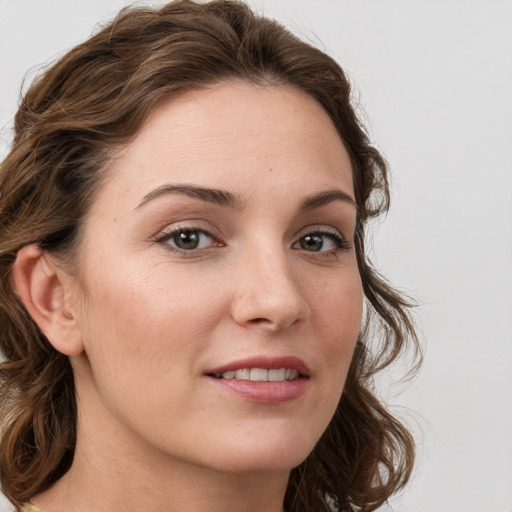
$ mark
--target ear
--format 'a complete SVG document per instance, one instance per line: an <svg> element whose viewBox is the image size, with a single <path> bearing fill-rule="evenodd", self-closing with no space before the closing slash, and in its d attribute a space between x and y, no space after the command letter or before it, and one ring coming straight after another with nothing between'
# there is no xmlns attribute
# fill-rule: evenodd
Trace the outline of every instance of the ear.
<svg viewBox="0 0 512 512"><path fill-rule="evenodd" d="M18 295L31 316L56 350L68 356L76 356L83 352L83 345L73 309L70 299L71 291L70 287L72 280L71 276L55 264L47 253L43 252L35 243L21 249L18 253L13 268L13 276Z"/></svg>

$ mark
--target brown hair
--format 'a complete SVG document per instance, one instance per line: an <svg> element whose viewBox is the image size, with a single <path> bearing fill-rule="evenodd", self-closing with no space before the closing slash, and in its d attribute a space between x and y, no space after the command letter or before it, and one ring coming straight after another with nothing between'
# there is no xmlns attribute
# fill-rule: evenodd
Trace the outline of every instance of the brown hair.
<svg viewBox="0 0 512 512"><path fill-rule="evenodd" d="M355 244L366 303L366 327L361 333L340 403L328 428L309 457L291 473L284 504L287 511L328 511L333 504L339 511L374 511L407 482L413 466L414 442L408 430L389 413L372 391L372 377L409 348L418 356L418 344L408 312L409 304L371 266L364 247L366 221L388 210L389 200L386 162L371 143L350 102L350 84L335 60L296 38L276 22L253 14L248 7L237 1L221 0L204 4L175 0L162 8L128 8L87 41L73 49L31 84L15 117L15 133L12 149L0 167L0 347L5 357L0 367L0 472L3 491L17 506L51 486L71 466L76 438L76 410L73 375L68 358L54 350L16 296L10 272L18 250L32 242L66 261L72 261L83 217L93 201L110 154L115 147L132 139L157 103L180 92L232 79L293 86L313 96L331 116L351 157L358 214Z"/></svg>

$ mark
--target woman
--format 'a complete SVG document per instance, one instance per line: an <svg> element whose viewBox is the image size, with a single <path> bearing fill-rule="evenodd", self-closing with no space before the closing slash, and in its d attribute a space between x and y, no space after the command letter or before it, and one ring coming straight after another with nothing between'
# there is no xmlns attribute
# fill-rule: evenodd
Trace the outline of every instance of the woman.
<svg viewBox="0 0 512 512"><path fill-rule="evenodd" d="M1 368L2 435L0 461L2 489L19 510L31 505L44 512L95 510L278 511L375 510L406 484L412 468L414 452L411 436L372 393L372 376L417 343L405 301L373 270L365 255L364 232L367 221L388 209L387 164L370 143L350 104L350 87L341 69L331 58L295 38L275 22L257 16L239 2L217 1L209 3L173 2L159 9L139 8L122 11L111 24L69 53L31 85L15 118L15 139L0 172L1 347L6 359Z"/></svg>

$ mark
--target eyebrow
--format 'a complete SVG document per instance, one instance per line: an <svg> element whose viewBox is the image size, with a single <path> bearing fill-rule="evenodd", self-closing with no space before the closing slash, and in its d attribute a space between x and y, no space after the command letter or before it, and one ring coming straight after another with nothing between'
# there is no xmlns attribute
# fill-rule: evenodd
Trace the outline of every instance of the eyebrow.
<svg viewBox="0 0 512 512"><path fill-rule="evenodd" d="M311 210L325 205L335 201L341 201L352 206L357 210L358 208L354 199L347 193L339 189L332 189L312 194L306 197L302 202L299 208L301 210Z"/></svg>
<svg viewBox="0 0 512 512"><path fill-rule="evenodd" d="M166 184L146 194L137 206L138 209L151 201L162 196L175 193L185 195L189 197L231 208L237 210L242 210L245 205L244 201L238 196L226 190L217 189L188 184ZM352 206L357 210L357 205L354 199L347 193L339 189L332 189L308 195L301 203L299 207L300 212L314 209L336 201L341 201Z"/></svg>
<svg viewBox="0 0 512 512"><path fill-rule="evenodd" d="M175 193L184 195L193 198L231 208L237 210L242 210L244 206L244 202L239 197L232 193L224 190L202 187L186 184L168 184L160 187L146 194L136 208L139 208L151 201L161 196Z"/></svg>

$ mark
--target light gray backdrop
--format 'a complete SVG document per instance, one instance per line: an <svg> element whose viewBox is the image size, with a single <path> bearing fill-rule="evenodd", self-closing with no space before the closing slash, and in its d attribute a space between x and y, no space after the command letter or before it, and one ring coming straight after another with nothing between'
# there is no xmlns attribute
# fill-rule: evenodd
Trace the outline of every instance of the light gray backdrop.
<svg viewBox="0 0 512 512"><path fill-rule="evenodd" d="M425 365L418 379L401 394L402 386L387 386L393 379L383 379L383 394L392 404L408 406L415 414L402 412L418 434L419 463L410 487L391 504L395 512L512 512L512 2L508 0L253 0L250 4L281 20L295 32L335 56L347 70L355 86L356 96L367 116L373 140L389 159L393 172L393 204L387 219L375 227L375 262L396 286L414 295L421 304L417 317L426 349ZM97 22L111 17L126 0L0 0L0 127L6 127L0 137L0 151L5 151L22 77L28 69L50 60L87 37Z"/></svg>

